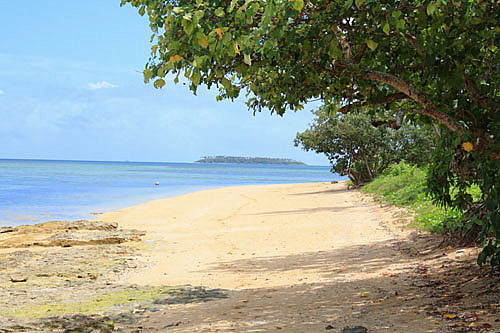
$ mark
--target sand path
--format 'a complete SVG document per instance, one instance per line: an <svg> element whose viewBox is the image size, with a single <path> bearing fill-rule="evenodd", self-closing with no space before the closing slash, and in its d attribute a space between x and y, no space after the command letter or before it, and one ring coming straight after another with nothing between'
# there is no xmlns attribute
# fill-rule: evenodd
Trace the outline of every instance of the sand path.
<svg viewBox="0 0 500 333"><path fill-rule="evenodd" d="M419 304L411 301L418 292L418 287L405 283L401 276L410 272L417 264L413 258L403 258L396 248L396 235L381 223L385 213L355 191L346 191L344 183L311 183L307 184L232 187L199 192L173 198L159 200L101 215L98 220L118 222L123 228L136 228L147 232L144 252L151 264L149 268L130 277L130 282L142 285L192 285L220 289L223 297L209 302L174 305L166 312L152 313L141 328L146 331L177 331L182 332L207 331L266 332L270 331L303 332L323 331L330 326L337 331L346 326L362 325L375 332L433 332L437 328L426 317ZM391 278L391 274L399 275L399 279Z"/></svg>

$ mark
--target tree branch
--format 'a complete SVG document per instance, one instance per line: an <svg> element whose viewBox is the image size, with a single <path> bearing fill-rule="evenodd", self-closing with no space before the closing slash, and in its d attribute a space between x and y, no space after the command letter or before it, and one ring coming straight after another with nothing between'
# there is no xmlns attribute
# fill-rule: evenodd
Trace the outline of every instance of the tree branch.
<svg viewBox="0 0 500 333"><path fill-rule="evenodd" d="M338 26L334 26L334 31L338 38L340 42L346 62L349 63L351 62L351 48L349 43L345 35L342 31Z"/></svg>
<svg viewBox="0 0 500 333"><path fill-rule="evenodd" d="M351 109L353 107L363 107L394 102L394 101L406 99L409 96L407 96L403 93L396 93L385 96L384 98L383 98L377 101L368 103L367 101L362 101L346 105L340 108L338 111L344 114L348 113Z"/></svg>
<svg viewBox="0 0 500 333"><path fill-rule="evenodd" d="M354 61L355 64L359 64L367 48L367 44L365 42L361 47Z"/></svg>
<svg viewBox="0 0 500 333"><path fill-rule="evenodd" d="M360 72L362 78L386 84L403 93L422 107L422 109L415 109L414 112L420 114L428 116L444 125L454 132L464 132L465 130L462 124L461 124L455 119L446 114L436 111L433 104L427 95L421 92L403 80L390 74L371 70L365 70Z"/></svg>
<svg viewBox="0 0 500 333"><path fill-rule="evenodd" d="M479 90L474 81L464 74L464 86L467 91L470 95L473 101L477 103L481 108L486 109L490 111L497 111L500 109L500 105L495 101L481 94L480 90Z"/></svg>

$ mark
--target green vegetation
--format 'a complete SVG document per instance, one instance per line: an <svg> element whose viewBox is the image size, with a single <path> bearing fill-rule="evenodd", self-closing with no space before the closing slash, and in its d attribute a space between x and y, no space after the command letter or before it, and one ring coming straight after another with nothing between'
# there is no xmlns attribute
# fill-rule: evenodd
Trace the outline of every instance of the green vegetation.
<svg viewBox="0 0 500 333"><path fill-rule="evenodd" d="M222 163L245 164L269 164L292 165L305 165L305 163L297 161L290 159L278 158L256 157L246 157L224 156L207 156L195 162L198 163Z"/></svg>
<svg viewBox="0 0 500 333"><path fill-rule="evenodd" d="M170 293L176 291L169 287L151 287L153 288L127 289L108 293L89 299L72 302L58 303L30 304L17 308L1 309L0 315L27 318L37 318L75 313L88 314L102 312L116 305L133 304L143 301L152 301L161 297L165 298Z"/></svg>
<svg viewBox="0 0 500 333"><path fill-rule="evenodd" d="M319 153L324 153L328 158L332 166L332 172L342 175L347 175L354 185L360 185L371 181L386 169L389 165L404 161L421 165L428 162L433 144L430 132L405 122L401 119L375 120L373 116L356 112L346 114L338 113L330 114L330 104L313 111L316 116L313 123L306 131L297 134L294 145L299 146L308 151L313 150ZM386 127L387 123L391 123L392 127Z"/></svg>
<svg viewBox="0 0 500 333"><path fill-rule="evenodd" d="M373 181L361 188L363 192L376 195L377 200L383 201L401 207L405 207L415 214L414 225L426 231L441 233L449 232L456 233L467 232L470 228L471 224L464 219L464 211L448 207L440 207L435 205L427 192L426 178L428 177L428 172L426 168L422 168L403 162L390 167ZM477 198L481 196L479 188L475 187L469 192L473 197Z"/></svg>
<svg viewBox="0 0 500 333"><path fill-rule="evenodd" d="M466 212L467 219L480 227L485 246L478 259L479 264L486 264L488 257L493 265L500 266L500 114L500 2L496 0L475 1L467 0L410 0L405 2L390 0L333 0L329 1L281 0L223 0L215 2L206 0L121 0L138 8L139 14L148 16L152 33L151 56L144 69L144 80L161 89L169 78L178 83L180 73L185 76L194 94L200 85L219 88L219 99L236 99L243 90L246 94L248 107L255 112L267 110L281 114L302 109L308 101L315 99L334 106L338 112L347 113L356 110L366 113L389 112L393 114L401 113L419 126L433 125L438 139L429 166L427 187L432 198L439 205ZM482 195L476 201L469 191L477 185Z"/></svg>

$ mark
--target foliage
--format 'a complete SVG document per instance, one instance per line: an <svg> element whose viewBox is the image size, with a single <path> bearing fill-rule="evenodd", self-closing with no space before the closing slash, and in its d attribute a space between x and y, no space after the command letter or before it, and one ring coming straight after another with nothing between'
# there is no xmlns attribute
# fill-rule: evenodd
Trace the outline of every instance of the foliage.
<svg viewBox="0 0 500 333"><path fill-rule="evenodd" d="M266 109L282 114L287 110L300 110L307 101L318 98L333 105L344 105L338 110L343 113L376 105L384 105L396 112L402 111L420 123L438 123L442 134L442 148L433 162L431 188L438 203L479 210L474 215L483 226L484 238L492 236L478 261L483 264L490 255L494 264L500 264L499 164L500 102L500 2L496 0L410 0L406 1L386 0L195 0L122 0L122 4L129 3L137 7L141 15L148 15L153 33L151 55L144 71L145 81L153 80L155 88L162 88L169 73L177 83L180 72L190 80L190 89L195 93L199 85L216 86L220 89L219 99L238 97L241 90L246 90L249 108L255 111ZM482 192L481 202L472 204L466 194L450 201L449 189L456 186L463 194L472 183L478 185Z"/></svg>
<svg viewBox="0 0 500 333"><path fill-rule="evenodd" d="M139 8L140 15L148 14L153 35L151 57L144 71L145 81L153 80L156 87L164 87L167 73L177 75L182 72L192 82L190 87L194 92L200 84L217 85L221 91L220 98L234 98L245 88L250 95L248 106L256 111L266 108L281 114L287 109L300 109L311 97L336 102L349 101L358 107L370 104L387 103L396 110L403 106L409 111L428 116L455 131L464 132L466 127L476 130L486 130L485 124L499 118L495 111L499 101L497 84L500 80L499 62L500 8L498 1L413 1L337 0L315 1L293 0L222 0L218 1L122 0L122 4L129 3Z"/></svg>
<svg viewBox="0 0 500 333"><path fill-rule="evenodd" d="M414 221L415 225L427 231L443 233L448 229L456 229L460 223L463 212L450 208L445 208L434 205L431 200L426 194L426 185L427 169L423 168L403 162L390 166L384 173L380 175L372 182L364 186L361 190L367 193L376 194L379 200L384 201L397 206L409 208L415 215Z"/></svg>
<svg viewBox="0 0 500 333"><path fill-rule="evenodd" d="M437 203L444 207L453 207L467 212L461 222L462 227L480 233L483 241L486 245L478 258L479 265L486 263L488 257L491 257L491 263L496 266L500 266L500 160L482 158L476 150L468 152L457 143L457 138L449 133L443 133L440 145L433 153L432 161L427 179L427 186L431 195ZM500 133L499 127L496 133Z"/></svg>
<svg viewBox="0 0 500 333"><path fill-rule="evenodd" d="M330 116L328 105L313 112L316 116L312 125L305 131L296 135L295 146L300 146L307 151L313 150L319 153L324 153L328 158L332 166L332 172L348 176L355 186L371 181L390 165L404 160L411 163L422 164L428 162L431 148L433 144L430 135L425 130L406 123L395 129L384 126L374 126L373 119L370 115L355 112L346 114L337 113Z"/></svg>

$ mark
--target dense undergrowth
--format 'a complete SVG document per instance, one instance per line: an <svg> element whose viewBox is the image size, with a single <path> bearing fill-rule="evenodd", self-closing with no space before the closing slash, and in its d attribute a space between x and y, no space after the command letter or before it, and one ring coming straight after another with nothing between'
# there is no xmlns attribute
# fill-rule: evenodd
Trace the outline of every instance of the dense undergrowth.
<svg viewBox="0 0 500 333"><path fill-rule="evenodd" d="M464 229L469 228L470 224L464 223L463 216L464 212L450 208L445 208L436 206L428 195L426 189L426 182L427 170L403 162L392 166L370 183L364 186L361 190L366 193L374 194L378 200L398 206L407 208L416 215L412 224L423 230L442 234L446 232L459 232ZM479 189L474 188L469 191L473 197L479 197L480 193Z"/></svg>

